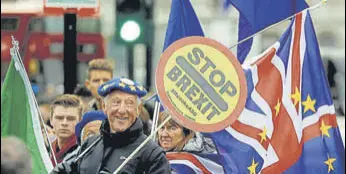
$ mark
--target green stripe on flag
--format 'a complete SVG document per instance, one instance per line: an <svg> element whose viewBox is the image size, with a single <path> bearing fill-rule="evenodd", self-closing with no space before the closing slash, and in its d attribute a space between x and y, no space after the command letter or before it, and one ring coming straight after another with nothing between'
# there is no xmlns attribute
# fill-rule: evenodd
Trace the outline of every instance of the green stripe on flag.
<svg viewBox="0 0 346 174"><path fill-rule="evenodd" d="M43 137L41 133L40 122L39 123L38 111L29 80L22 64L18 57L12 55L12 59L1 90L1 137L10 136L15 136L21 139L26 145L32 156L33 174L42 174L47 173L52 170L53 167L46 149L44 143Z"/></svg>

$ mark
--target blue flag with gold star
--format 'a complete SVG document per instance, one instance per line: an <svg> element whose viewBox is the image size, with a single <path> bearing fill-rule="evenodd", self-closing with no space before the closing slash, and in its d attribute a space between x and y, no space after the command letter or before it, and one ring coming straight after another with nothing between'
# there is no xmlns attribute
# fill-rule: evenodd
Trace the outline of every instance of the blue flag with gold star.
<svg viewBox="0 0 346 174"><path fill-rule="evenodd" d="M204 134L213 138L219 153L222 155L223 166L227 173L283 173L345 173L345 150L337 123L334 107L320 54L317 40L309 12L305 10L297 15L279 41L262 53L255 61L243 63L243 67L247 78L248 96L245 108L236 122L229 127L222 131L210 134Z"/></svg>
<svg viewBox="0 0 346 174"><path fill-rule="evenodd" d="M337 123L334 106L319 50L318 42L316 37L311 18L309 13L304 13L301 20L302 21L301 32L305 41L305 50L301 51L303 62L301 66L301 99L300 106L301 110L303 135L301 142L303 144L301 153L297 162L284 173L345 173L345 150ZM298 90L292 94L300 93Z"/></svg>

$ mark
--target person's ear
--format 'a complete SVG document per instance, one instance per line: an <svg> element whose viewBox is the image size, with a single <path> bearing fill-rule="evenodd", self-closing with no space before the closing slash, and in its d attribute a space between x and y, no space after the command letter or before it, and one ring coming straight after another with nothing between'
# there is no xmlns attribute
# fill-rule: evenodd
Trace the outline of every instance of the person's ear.
<svg viewBox="0 0 346 174"><path fill-rule="evenodd" d="M51 125L53 128L54 130L55 121L52 116L50 121Z"/></svg>
<svg viewBox="0 0 346 174"><path fill-rule="evenodd" d="M89 86L90 88L90 82L88 78L87 80L85 80L84 84L86 88L90 90Z"/></svg>
<svg viewBox="0 0 346 174"><path fill-rule="evenodd" d="M143 103L142 103L138 105L137 110L137 115L139 116L142 111L143 107Z"/></svg>
<svg viewBox="0 0 346 174"><path fill-rule="evenodd" d="M51 126L52 124L53 129L54 127L55 120L52 118L54 117L53 114L53 112L55 108L52 108L52 111L50 113L50 121L49 119Z"/></svg>

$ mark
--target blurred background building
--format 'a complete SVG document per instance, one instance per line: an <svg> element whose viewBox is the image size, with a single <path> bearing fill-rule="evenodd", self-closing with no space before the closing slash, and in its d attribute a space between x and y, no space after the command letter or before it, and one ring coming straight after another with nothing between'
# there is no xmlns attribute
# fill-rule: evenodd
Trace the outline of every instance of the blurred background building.
<svg viewBox="0 0 346 174"><path fill-rule="evenodd" d="M77 71L78 83L85 83L87 62L96 58L105 58L113 61L115 68L115 76L130 77L145 84L150 91L155 93L155 69L161 54L172 0L131 0L131 4L141 3L134 6L128 6L124 0L100 0L100 17L78 17L77 22L77 36L78 66ZM3 81L9 63L10 34L14 34L21 43L22 53L31 80L37 93L38 102L47 102L57 95L64 93L63 58L63 35L64 27L63 16L47 16L41 13L43 8L43 0L1 0L1 81ZM345 115L345 7L345 0L331 0L311 12L331 90L338 115ZM238 13L232 6L227 11L223 7L223 0L190 0L199 18L206 36L220 42L229 47L237 43ZM288 25L287 21L255 36L253 46L248 59L258 54L277 41ZM137 44L130 44L133 33L122 33L122 26L129 20L139 21L139 30L131 31L138 34ZM310 5L317 4L319 0L306 0ZM236 53L236 48L231 48L232 53ZM133 22L128 24L133 27ZM119 39L119 35L125 37Z"/></svg>

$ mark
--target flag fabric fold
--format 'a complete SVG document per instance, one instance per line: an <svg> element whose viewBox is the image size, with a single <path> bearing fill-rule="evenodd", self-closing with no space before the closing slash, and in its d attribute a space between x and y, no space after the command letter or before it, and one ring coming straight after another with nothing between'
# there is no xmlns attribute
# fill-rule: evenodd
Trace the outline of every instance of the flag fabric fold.
<svg viewBox="0 0 346 174"><path fill-rule="evenodd" d="M238 37L238 42L256 33L269 26L287 18L309 7L304 0L287 0L283 1L269 0L228 0L239 12ZM243 43L239 44L237 48L237 57L242 64L250 50L252 45L252 38Z"/></svg>
<svg viewBox="0 0 346 174"><path fill-rule="evenodd" d="M53 169L53 167L46 149L41 131L38 113L38 108L36 104L33 92L24 67L14 47L11 50L12 59L7 72L1 91L1 137L14 136L22 140L26 145L31 155L33 168L32 173L47 173Z"/></svg>
<svg viewBox="0 0 346 174"><path fill-rule="evenodd" d="M190 2L190 0L172 0L171 7L171 9L166 32L164 45L163 50L164 51L170 45L174 42L182 38L192 36L204 36L204 34L202 28L194 10Z"/></svg>
<svg viewBox="0 0 346 174"><path fill-rule="evenodd" d="M197 173L210 174L215 173L220 174L224 174L224 170L219 160L219 156L216 154L195 154L184 152L168 152L167 154L167 158L169 161L172 169L172 173L177 173L181 174L190 173L188 174Z"/></svg>

